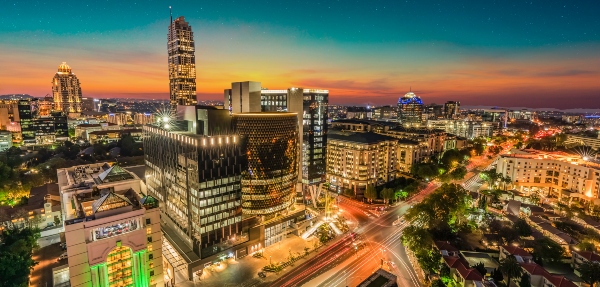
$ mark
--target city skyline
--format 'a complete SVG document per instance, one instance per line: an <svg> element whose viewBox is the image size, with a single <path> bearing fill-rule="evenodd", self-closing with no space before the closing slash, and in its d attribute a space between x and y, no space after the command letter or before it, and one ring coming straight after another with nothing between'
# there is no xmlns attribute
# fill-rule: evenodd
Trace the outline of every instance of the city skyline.
<svg viewBox="0 0 600 287"><path fill-rule="evenodd" d="M498 4L467 1L449 4L407 3L358 3L346 6L334 3L289 3L248 5L243 3L173 3L173 17L183 15L193 28L196 40L198 100L218 100L231 82L260 79L265 87L296 87L330 89L330 103L392 105L411 88L426 103L458 100L464 105L525 106L535 108L598 108L600 63L598 30L600 22L592 16L598 4L578 2L576 6L560 1ZM165 28L169 21L168 1L145 5L107 2L101 3L76 3L58 10L51 2L31 5L12 3L0 12L0 46L3 51L0 94L27 93L37 97L52 93L49 80L56 68L56 64L64 61L75 67L85 97L169 98L167 56L164 52ZM245 13L230 13L235 7L244 7ZM21 21L9 21L15 15L21 17Z"/></svg>

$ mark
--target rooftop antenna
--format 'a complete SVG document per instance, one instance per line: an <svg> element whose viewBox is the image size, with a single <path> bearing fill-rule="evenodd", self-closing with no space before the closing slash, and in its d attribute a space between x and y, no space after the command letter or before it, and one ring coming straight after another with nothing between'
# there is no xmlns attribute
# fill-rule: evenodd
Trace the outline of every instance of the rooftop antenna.
<svg viewBox="0 0 600 287"><path fill-rule="evenodd" d="M170 23L172 23L173 22L172 17L172 6L169 6L170 14Z"/></svg>

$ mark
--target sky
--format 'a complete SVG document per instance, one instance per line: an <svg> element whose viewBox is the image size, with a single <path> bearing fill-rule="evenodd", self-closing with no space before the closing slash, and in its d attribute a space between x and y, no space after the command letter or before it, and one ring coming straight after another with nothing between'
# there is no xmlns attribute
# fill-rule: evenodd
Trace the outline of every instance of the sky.
<svg viewBox="0 0 600 287"><path fill-rule="evenodd" d="M236 81L260 81L265 88L280 89L295 87L330 89L330 104L377 105L395 105L400 97L411 89L427 103L441 103L458 99L464 105L523 106L535 108L600 108L600 0L573 1L493 1L426 1L368 1L294 1L126 1L60 1L0 0L0 94L25 93L40 97L51 93L51 80L61 62L67 62L80 80L83 93L87 97L168 98L169 90L166 41L169 22L169 5L173 6L173 17L184 16L192 26L195 38L198 100L222 100L223 91Z"/></svg>

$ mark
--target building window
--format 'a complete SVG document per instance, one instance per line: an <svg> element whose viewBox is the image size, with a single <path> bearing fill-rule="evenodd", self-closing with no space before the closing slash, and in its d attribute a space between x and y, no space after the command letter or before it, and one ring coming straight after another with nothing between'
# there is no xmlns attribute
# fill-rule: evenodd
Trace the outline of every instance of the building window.
<svg viewBox="0 0 600 287"><path fill-rule="evenodd" d="M154 276L154 270L151 270L150 272L150 276Z"/></svg>
<svg viewBox="0 0 600 287"><path fill-rule="evenodd" d="M153 259L153 255L151 252L148 257L150 261L151 260Z"/></svg>
<svg viewBox="0 0 600 287"><path fill-rule="evenodd" d="M151 219L150 218L146 218L146 224L151 224Z"/></svg>
<svg viewBox="0 0 600 287"><path fill-rule="evenodd" d="M148 244L149 243L153 242L152 241L152 236L151 236L147 237Z"/></svg>

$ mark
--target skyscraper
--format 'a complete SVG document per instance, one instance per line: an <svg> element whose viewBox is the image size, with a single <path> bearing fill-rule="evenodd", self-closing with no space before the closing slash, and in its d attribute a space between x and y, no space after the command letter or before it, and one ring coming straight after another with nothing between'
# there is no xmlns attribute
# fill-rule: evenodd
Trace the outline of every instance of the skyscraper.
<svg viewBox="0 0 600 287"><path fill-rule="evenodd" d="M66 64L66 62L62 62L62 64L58 66L58 71L53 78L52 87L54 102L54 109L68 114L71 113L81 113L81 107L82 93L79 80L73 72L72 74L71 67Z"/></svg>
<svg viewBox="0 0 600 287"><path fill-rule="evenodd" d="M422 100L411 91L398 100L398 119L401 124L405 126L420 126L422 121L423 108L423 104Z"/></svg>
<svg viewBox="0 0 600 287"><path fill-rule="evenodd" d="M193 38L193 33L191 27L182 16L170 22L168 37L168 58L170 86L170 97L171 113L176 114L177 105L183 105L188 106L197 104L196 95L196 83L195 54L195 46Z"/></svg>

